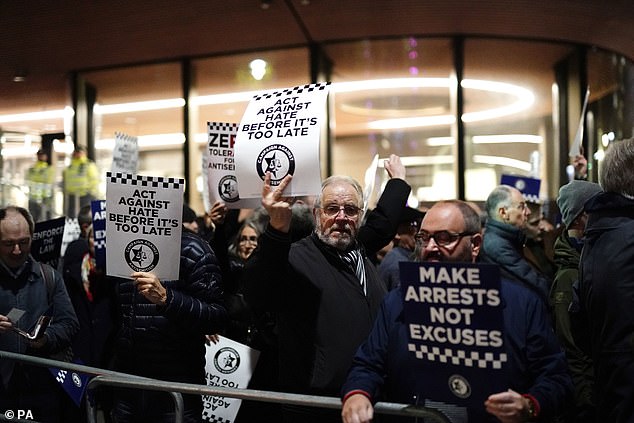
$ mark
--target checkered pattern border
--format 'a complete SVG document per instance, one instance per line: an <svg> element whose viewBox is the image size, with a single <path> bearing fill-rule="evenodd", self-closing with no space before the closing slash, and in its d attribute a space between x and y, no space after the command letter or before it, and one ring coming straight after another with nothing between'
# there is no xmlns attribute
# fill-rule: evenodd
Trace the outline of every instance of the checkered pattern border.
<svg viewBox="0 0 634 423"><path fill-rule="evenodd" d="M215 122L207 122L208 130L208 132L236 132L238 127L238 123Z"/></svg>
<svg viewBox="0 0 634 423"><path fill-rule="evenodd" d="M180 189L184 184L184 179L180 178L169 178L153 176L134 175L125 173L118 173L107 172L106 174L107 178L110 183L117 183L125 185L130 185L155 188L167 188Z"/></svg>
<svg viewBox="0 0 634 423"><path fill-rule="evenodd" d="M280 97L284 95L300 94L304 92L304 91L308 92L319 91L325 90L332 82L323 82L325 83L308 84L285 89L281 91L275 91L260 95L253 96L255 100L258 101L262 99L269 99L273 97Z"/></svg>
<svg viewBox="0 0 634 423"><path fill-rule="evenodd" d="M208 409L204 409L203 412L203 420L206 421L214 423L232 423L232 420L212 414L212 411Z"/></svg>
<svg viewBox="0 0 634 423"><path fill-rule="evenodd" d="M467 367L475 367L484 369L488 368L501 370L503 363L507 362L507 353L497 353L488 352L482 353L475 351L456 350L448 348L424 345L420 345L409 343L408 348L410 352L414 352L417 359L456 365L461 365Z"/></svg>
<svg viewBox="0 0 634 423"><path fill-rule="evenodd" d="M539 204L541 203L539 196L534 194L524 194L526 193L522 194L525 200L528 202Z"/></svg>
<svg viewBox="0 0 634 423"><path fill-rule="evenodd" d="M102 239L103 240L95 240L94 243L94 247L95 249L99 249L106 248L106 240Z"/></svg>
<svg viewBox="0 0 634 423"><path fill-rule="evenodd" d="M56 376L56 381L62 384L64 383L68 371L60 368Z"/></svg>
<svg viewBox="0 0 634 423"><path fill-rule="evenodd" d="M138 138L133 136L128 135L124 133L119 132L115 132L115 139L120 139L124 141L131 142L138 142Z"/></svg>

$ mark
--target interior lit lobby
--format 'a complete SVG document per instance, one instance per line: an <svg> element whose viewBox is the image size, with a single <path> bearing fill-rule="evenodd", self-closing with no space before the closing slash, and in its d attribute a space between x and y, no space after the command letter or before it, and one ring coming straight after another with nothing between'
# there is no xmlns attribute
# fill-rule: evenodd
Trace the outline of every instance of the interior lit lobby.
<svg viewBox="0 0 634 423"><path fill-rule="evenodd" d="M40 147L50 151L58 182L76 144L84 146L104 176L101 190L105 197L105 173L110 169L115 132L139 138L139 174L186 178L186 199L199 214L203 212L202 154L207 145L207 122L239 122L251 96L260 91L326 81L332 81L327 103L328 121L323 130L320 159L322 175L347 174L361 181L375 154L385 159L391 152L402 157L412 189L411 206L454 197L481 203L505 173L538 178L542 180L540 198L551 205L560 185L568 181L569 149L578 129L587 88L590 92L583 127L583 147L590 166L589 178L596 181L603 153L610 143L634 136L634 8L631 1L586 1L350 0L271 0L115 2L30 2L11 0L1 2L0 123L2 189L0 203L26 205L25 175ZM63 194L58 186L55 195L55 213L61 216ZM377 172L377 187L385 180L384 172Z"/></svg>

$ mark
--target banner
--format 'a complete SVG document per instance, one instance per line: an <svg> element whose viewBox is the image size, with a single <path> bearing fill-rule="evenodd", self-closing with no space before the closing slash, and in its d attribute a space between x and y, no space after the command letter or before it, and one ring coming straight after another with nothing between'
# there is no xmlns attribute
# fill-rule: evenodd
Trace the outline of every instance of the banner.
<svg viewBox="0 0 634 423"><path fill-rule="evenodd" d="M129 278L131 273L137 271L152 272L160 279L175 280L179 276L184 179L122 174L113 174L107 171L106 226L109 254L106 255L106 267L107 275Z"/></svg>
<svg viewBox="0 0 634 423"><path fill-rule="evenodd" d="M237 209L246 208L244 209L256 208L261 205L261 198L240 199L234 157L234 147L238 124L232 123L208 122L208 147L203 155L203 172L206 182L204 186L209 199L209 206L205 205L205 210L210 211L212 206L217 202L224 202L227 208ZM262 187L260 183L260 193Z"/></svg>
<svg viewBox="0 0 634 423"><path fill-rule="evenodd" d="M113 174L118 173L123 173L136 174L138 170L138 138L126 135L126 134L115 132L115 143L113 153L111 171Z"/></svg>
<svg viewBox="0 0 634 423"><path fill-rule="evenodd" d="M64 236L65 223L66 219L63 217L35 223L31 246L31 255L38 261L48 264L57 270Z"/></svg>
<svg viewBox="0 0 634 423"><path fill-rule="evenodd" d="M325 116L327 95L330 83L304 85L279 91L272 91L257 95L251 100L244 114L237 132L235 147L237 181L241 198L260 198L265 174L271 172L271 186L277 186L288 174L293 175L293 179L285 191L285 195L293 197L300 196L319 195L321 186L320 162L319 158L320 132Z"/></svg>
<svg viewBox="0 0 634 423"><path fill-rule="evenodd" d="M501 184L513 187L520 191L526 201L534 203L540 203L540 195L541 179L534 178L515 175L511 175L503 174L501 177Z"/></svg>
<svg viewBox="0 0 634 423"><path fill-rule="evenodd" d="M106 200L93 200L91 203L91 207L93 227L94 250L95 266L100 269L105 269L106 265Z"/></svg>
<svg viewBox="0 0 634 423"><path fill-rule="evenodd" d="M49 371L67 394L73 401L77 407L81 407L81 402L91 376L87 374L59 368L48 368ZM84 364L81 360L77 359L72 361L73 363L82 365Z"/></svg>
<svg viewBox="0 0 634 423"><path fill-rule="evenodd" d="M208 385L222 387L246 389L259 358L259 351L220 335L218 344L207 345L206 360L206 377ZM203 420L213 422L222 422L229 423L234 422L242 400L238 398L219 397L203 395Z"/></svg>
<svg viewBox="0 0 634 423"><path fill-rule="evenodd" d="M507 390L503 376L504 366L508 359L504 343L503 305L501 299L499 270L497 266L485 264L400 262L401 290L404 300L404 321L408 329L408 353L412 363L412 370L424 375L425 382L420 385L422 397L483 411L485 401L489 395Z"/></svg>

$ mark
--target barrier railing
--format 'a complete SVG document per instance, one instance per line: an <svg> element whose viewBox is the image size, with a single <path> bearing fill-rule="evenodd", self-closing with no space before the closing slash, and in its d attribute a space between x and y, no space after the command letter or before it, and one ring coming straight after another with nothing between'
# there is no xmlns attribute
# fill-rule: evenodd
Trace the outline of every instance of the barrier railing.
<svg viewBox="0 0 634 423"><path fill-rule="evenodd" d="M162 381L73 363L59 361L4 351L0 351L0 359L9 359L43 367L53 367L97 376L88 383L88 389L94 390L100 385L104 385L170 392L174 398L177 423L182 421L182 394L189 394L219 396L266 402L334 409L341 409L341 402L339 398L248 389L240 389ZM377 402L374 407L375 413L386 414L409 417L418 417L425 418L427 422L450 423L446 416L437 410L430 408L408 404ZM91 402L86 400L89 422L94 423L96 419L96 410Z"/></svg>

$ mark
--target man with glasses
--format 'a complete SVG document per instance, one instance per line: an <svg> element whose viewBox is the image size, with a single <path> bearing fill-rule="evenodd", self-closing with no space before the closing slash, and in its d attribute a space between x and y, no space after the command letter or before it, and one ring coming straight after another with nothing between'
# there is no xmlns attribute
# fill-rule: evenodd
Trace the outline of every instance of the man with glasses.
<svg viewBox="0 0 634 423"><path fill-rule="evenodd" d="M409 185L404 181L405 169L398 156L392 155L384 165L391 177L374 211L370 213L362 227L364 198L361 186L352 178L345 176L331 176L322 183L322 190L313 210L316 226L312 234L296 242L291 243L291 199L284 196L283 191L290 181L288 175L277 188L270 185L270 175L266 176L261 203L270 215L270 222L260 238L258 247L244 266L245 299L253 308L278 312L280 375L280 389L287 392L333 396L337 396L356 349L367 335L386 291L385 286L368 257L393 239L398 222L410 191ZM283 419L289 422L340 422L340 414L333 410L283 406Z"/></svg>
<svg viewBox="0 0 634 423"><path fill-rule="evenodd" d="M37 262L30 254L35 221L27 210L21 207L9 206L0 209L0 350L47 357L64 350L71 344L71 340L80 327L60 274L49 266ZM4 415L7 410L31 412L33 420L45 422L62 422L61 398L62 390L47 368L21 364L8 360L0 360L0 415ZM41 337L33 339L18 334L16 328L28 334L41 316L51 317L51 322Z"/></svg>
<svg viewBox="0 0 634 423"><path fill-rule="evenodd" d="M503 304L504 330L504 342L509 360L505 367L504 377L508 390L490 395L480 410L473 410L419 397L426 382L426 375L414 371L415 359L408 348L408 329L403 317L403 292L394 289L386 296L370 335L357 351L350 371L341 391L343 404L342 416L344 423L366 423L372 421L374 412L372 404L378 401L410 403L438 409L453 423L482 422L496 422L515 423L537 418L546 420L559 412L573 387L566 368L565 358L552 331L545 306L536 294L520 284L502 279L501 284L501 299ZM476 262L482 243L479 215L466 203L457 199L438 202L427 211L417 237L416 256L420 261L443 262ZM382 416L381 421L403 421L393 417L385 420Z"/></svg>
<svg viewBox="0 0 634 423"><path fill-rule="evenodd" d="M486 202L487 221L485 227L484 238L480 258L483 263L491 263L499 265L503 277L521 282L537 292L547 304L551 281L534 269L524 257L523 249L526 239L525 231L530 211L520 191L510 186L499 185L489 195Z"/></svg>

